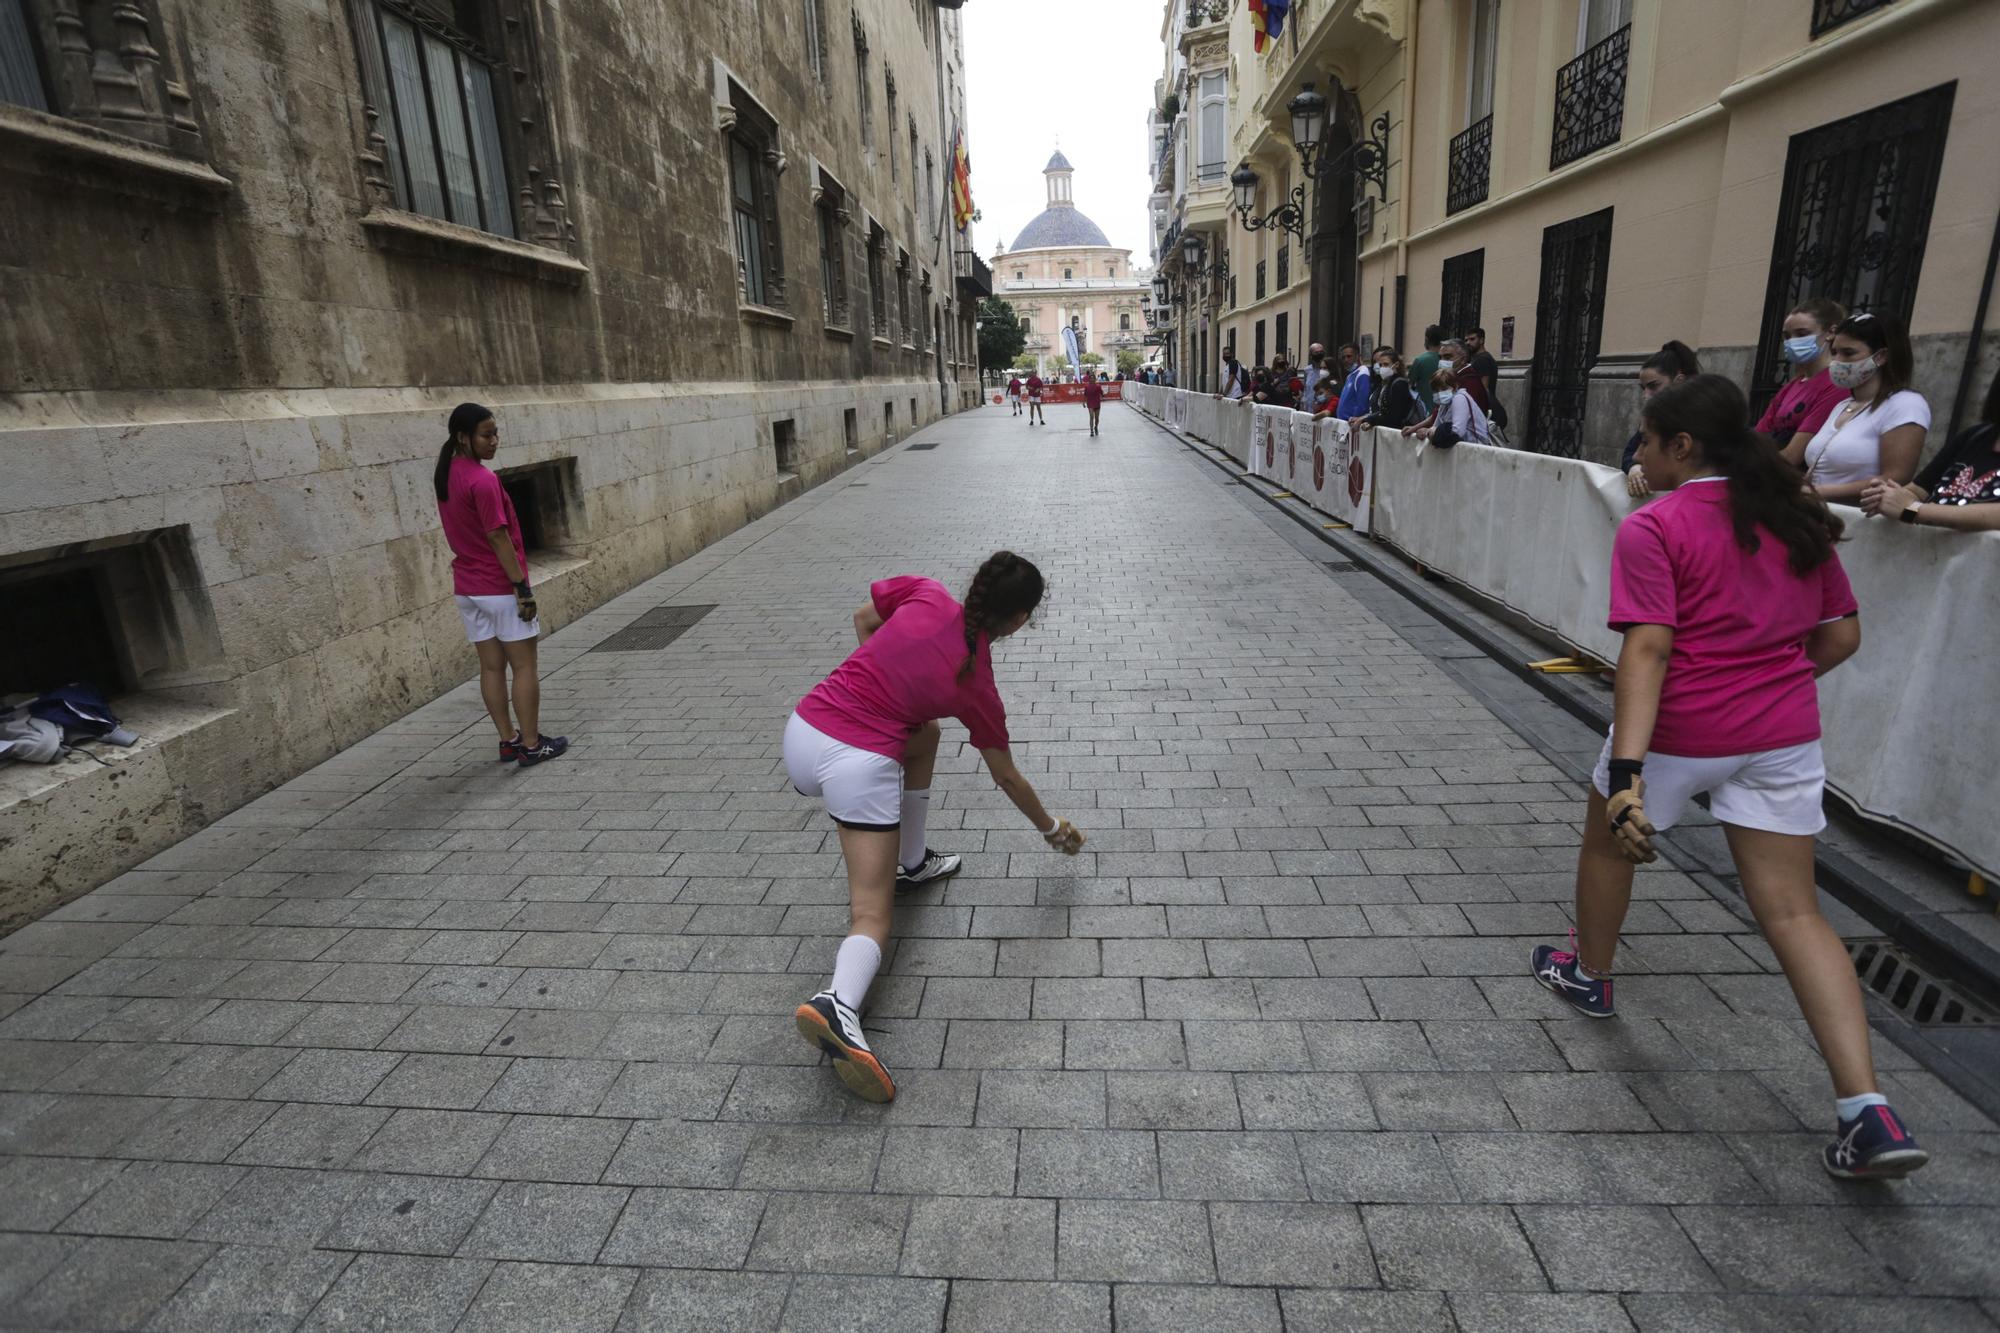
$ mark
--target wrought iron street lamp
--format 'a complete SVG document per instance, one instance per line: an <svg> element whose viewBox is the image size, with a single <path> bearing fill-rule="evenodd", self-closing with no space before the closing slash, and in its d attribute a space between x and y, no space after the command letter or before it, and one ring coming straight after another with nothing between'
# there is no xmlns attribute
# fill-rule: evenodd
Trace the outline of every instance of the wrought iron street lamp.
<svg viewBox="0 0 2000 1333"><path fill-rule="evenodd" d="M1190 284L1207 278L1217 281L1227 281L1229 275L1225 256L1218 247L1218 256L1215 263L1204 268L1203 260L1206 247L1199 233L1189 232L1182 238L1182 255L1184 271Z"/></svg>
<svg viewBox="0 0 2000 1333"><path fill-rule="evenodd" d="M1158 273L1152 281L1152 288L1156 305L1163 308L1171 303L1171 282L1165 273Z"/></svg>
<svg viewBox="0 0 2000 1333"><path fill-rule="evenodd" d="M1234 204L1246 229L1253 231L1280 226L1303 241L1306 216L1305 180L1322 180L1343 166L1350 166L1356 177L1357 204L1372 184L1382 202L1386 203L1389 115L1385 112L1372 121L1369 137L1356 141L1337 153L1325 154L1329 102L1308 81L1287 105L1294 145L1302 164L1302 176L1289 195L1266 213L1253 217L1260 177L1245 161L1229 177L1234 191Z"/></svg>
<svg viewBox="0 0 2000 1333"><path fill-rule="evenodd" d="M1246 162L1239 165L1230 178L1235 197L1235 205L1245 228L1254 231L1280 226L1304 241L1305 195L1303 180L1295 186L1288 197L1267 213L1252 217L1251 210L1255 206L1260 177Z"/></svg>

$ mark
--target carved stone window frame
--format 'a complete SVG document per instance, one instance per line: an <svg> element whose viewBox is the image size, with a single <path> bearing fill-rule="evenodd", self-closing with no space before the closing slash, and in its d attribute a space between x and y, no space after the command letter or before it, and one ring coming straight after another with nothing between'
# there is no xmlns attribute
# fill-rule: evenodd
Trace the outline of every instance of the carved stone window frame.
<svg viewBox="0 0 2000 1333"><path fill-rule="evenodd" d="M811 193L820 245L823 319L828 333L851 337L853 332L852 315L852 294L847 261L852 220L851 193L816 157L810 159L812 188Z"/></svg>
<svg viewBox="0 0 2000 1333"><path fill-rule="evenodd" d="M723 140L724 197L730 217L730 249L739 261L739 308L747 315L771 315L774 322L790 322L782 228L780 180L789 162L782 146L779 120L721 60L712 58L716 124ZM742 277L743 265L736 222L736 153L739 146L747 152L755 177L760 235L764 300L751 302Z"/></svg>
<svg viewBox="0 0 2000 1333"><path fill-rule="evenodd" d="M465 258L557 279L574 280L587 270L572 257L577 249L577 229L565 195L556 130L540 56L542 28L539 0L473 0L480 8L481 32L469 33L440 21L438 6L422 0L342 0L359 72L358 162L367 212L361 220L375 242L391 248L412 248L430 257ZM378 5L460 44L476 39L495 70L494 95L507 191L513 210L514 240L401 207L391 180L384 118L390 114L389 75L376 20Z"/></svg>

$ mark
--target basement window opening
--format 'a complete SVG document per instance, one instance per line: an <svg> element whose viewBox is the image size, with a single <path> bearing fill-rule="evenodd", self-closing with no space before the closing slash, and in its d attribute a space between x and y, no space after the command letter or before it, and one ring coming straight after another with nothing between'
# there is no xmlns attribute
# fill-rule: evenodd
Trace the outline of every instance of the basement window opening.
<svg viewBox="0 0 2000 1333"><path fill-rule="evenodd" d="M576 461L572 456L539 463L498 470L497 474L512 504L521 527L523 544L530 557L561 552L573 544L578 490L576 480Z"/></svg>
<svg viewBox="0 0 2000 1333"><path fill-rule="evenodd" d="M856 408L846 408L843 413L843 428L845 448L850 456L860 453L858 434L858 413Z"/></svg>
<svg viewBox="0 0 2000 1333"><path fill-rule="evenodd" d="M773 422L773 443L777 471L781 479L794 477L798 470L798 449L795 419L783 419Z"/></svg>

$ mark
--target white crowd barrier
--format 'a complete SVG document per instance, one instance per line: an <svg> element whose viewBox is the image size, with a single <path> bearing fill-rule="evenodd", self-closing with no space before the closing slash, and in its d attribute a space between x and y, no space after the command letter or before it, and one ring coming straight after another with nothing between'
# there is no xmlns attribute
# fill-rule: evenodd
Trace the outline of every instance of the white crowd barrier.
<svg viewBox="0 0 2000 1333"><path fill-rule="evenodd" d="M1620 520L1636 506L1615 468L1470 443L1442 451L1387 430L1350 432L1345 423L1158 386L1141 386L1134 405L1178 431L1221 448L1250 470L1515 612L1570 647L1613 662L1622 639L1605 625L1612 544ZM1859 811L1921 837L1992 878L2000 878L2000 823L1986 810L1996 771L1981 722L1994 663L2000 662L2000 618L1992 615L1993 590L2000 587L2000 533L1967 534L1884 522L1842 507L1848 535L1839 552L1861 607L1863 646L1856 656L1819 683L1829 787ZM1351 483L1356 467L1361 479L1358 498Z"/></svg>

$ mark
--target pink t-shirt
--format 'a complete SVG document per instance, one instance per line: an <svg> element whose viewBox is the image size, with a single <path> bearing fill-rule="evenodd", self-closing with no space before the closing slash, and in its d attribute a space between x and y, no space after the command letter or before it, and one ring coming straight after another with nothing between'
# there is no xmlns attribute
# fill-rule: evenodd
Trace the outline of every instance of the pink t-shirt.
<svg viewBox="0 0 2000 1333"><path fill-rule="evenodd" d="M1650 750L1685 757L1717 757L1773 750L1817 740L1821 734L1813 669L1803 642L1816 626L1857 612L1857 604L1837 555L1803 577L1792 571L1786 546L1760 527L1758 551L1746 551L1735 540L1726 480L1694 480L1627 516L1616 534L1612 563L1609 626L1621 631L1638 624L1659 624L1675 630Z"/></svg>
<svg viewBox="0 0 2000 1333"><path fill-rule="evenodd" d="M454 594L464 596L512 595L514 589L486 535L501 526L508 529L524 579L528 574L522 530L513 505L498 477L477 460L460 455L451 460L447 500L439 504L440 517L453 558Z"/></svg>
<svg viewBox="0 0 2000 1333"><path fill-rule="evenodd" d="M1774 438L1780 446L1788 444L1796 433L1816 433L1832 413L1851 396L1849 391L1834 384L1828 371L1823 370L1802 380L1788 380L1777 392L1756 424L1756 429Z"/></svg>
<svg viewBox="0 0 2000 1333"><path fill-rule="evenodd" d="M799 703L797 713L819 731L849 745L900 760L911 736L926 722L953 716L966 726L976 750L1008 747L1005 712L994 678L989 639L981 635L971 672L961 681L957 673L966 656L963 609L940 582L908 574L872 584L871 599L884 624Z"/></svg>

